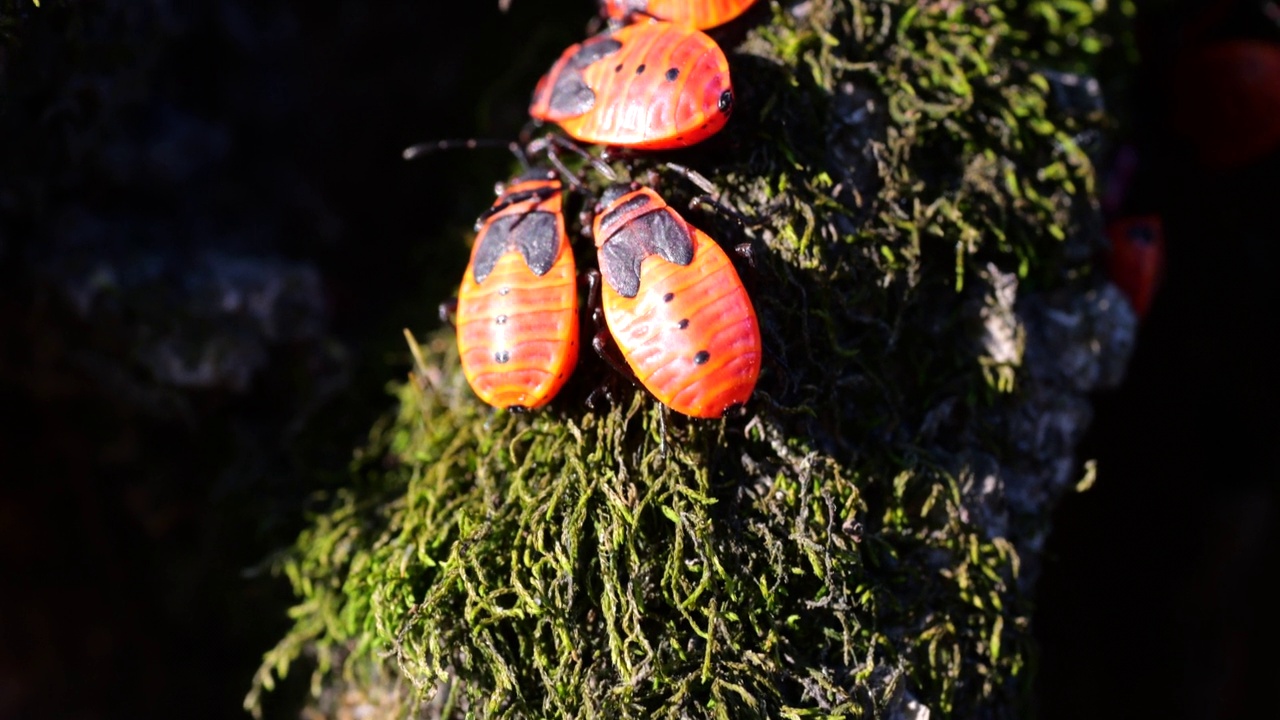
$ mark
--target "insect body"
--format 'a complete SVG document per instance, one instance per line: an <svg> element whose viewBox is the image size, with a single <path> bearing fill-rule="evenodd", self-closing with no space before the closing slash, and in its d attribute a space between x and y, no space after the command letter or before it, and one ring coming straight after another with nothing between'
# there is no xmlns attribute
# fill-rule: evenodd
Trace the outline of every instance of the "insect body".
<svg viewBox="0 0 1280 720"><path fill-rule="evenodd" d="M1280 148L1280 43L1248 39L1237 39L1212 43L1192 50L1175 66L1172 103L1173 126L1195 149L1203 165L1214 170L1230 170L1252 164Z"/></svg>
<svg viewBox="0 0 1280 720"><path fill-rule="evenodd" d="M619 22L628 22L640 17L647 17L684 24L701 29L711 28L728 22L737 17L754 4L756 0L603 0L606 17Z"/></svg>
<svg viewBox="0 0 1280 720"><path fill-rule="evenodd" d="M607 328L638 381L664 404L681 413L702 418L719 418L732 406L746 402L755 387L761 363L761 339L755 310L730 259L714 240L687 222L653 190L634 185L610 188L602 197L592 225L602 277L601 302Z"/></svg>
<svg viewBox="0 0 1280 720"><path fill-rule="evenodd" d="M561 183L549 171L533 171L512 181L478 223L478 232L467 269L458 293L456 324L459 353L464 374L475 393L488 404L498 407L532 409L547 404L565 383L577 362L579 338L576 270L562 214Z"/></svg>
<svg viewBox="0 0 1280 720"><path fill-rule="evenodd" d="M663 22L631 24L612 32L597 35L567 49L537 85L530 108L532 118L557 123L568 135L582 142L650 150L675 148L695 144L718 132L727 121L734 102L726 56L712 39L695 28Z"/></svg>
<svg viewBox="0 0 1280 720"><path fill-rule="evenodd" d="M1162 222L1159 215L1140 215L1119 218L1110 222L1106 228L1111 245L1108 261L1108 267L1112 280L1124 293L1129 300L1139 320L1145 318L1163 278L1165 258L1165 242Z"/></svg>

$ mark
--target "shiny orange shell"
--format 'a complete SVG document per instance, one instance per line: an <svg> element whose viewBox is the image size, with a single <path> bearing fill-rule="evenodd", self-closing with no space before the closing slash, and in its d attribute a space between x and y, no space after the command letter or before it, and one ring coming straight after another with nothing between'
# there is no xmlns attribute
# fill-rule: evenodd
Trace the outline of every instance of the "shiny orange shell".
<svg viewBox="0 0 1280 720"><path fill-rule="evenodd" d="M646 17L687 25L701 29L708 29L728 22L736 18L754 4L756 0L604 0L605 15L613 21L629 22Z"/></svg>
<svg viewBox="0 0 1280 720"><path fill-rule="evenodd" d="M665 405L678 412L695 417L716 418L749 399L757 382L762 356L761 337L753 305L731 261L715 241L683 219L653 190L637 186L618 195L607 193L592 224L602 277L601 297L605 321L614 340L639 382Z"/></svg>
<svg viewBox="0 0 1280 720"><path fill-rule="evenodd" d="M731 113L733 97L727 60L719 46L700 30L663 22L631 24L612 32L597 35L567 49L537 85L529 112L534 119L557 123L568 135L582 142L642 149L671 149L696 144L721 130Z"/></svg>
<svg viewBox="0 0 1280 720"><path fill-rule="evenodd" d="M1117 219L1108 224L1107 231L1111 246L1108 258L1108 269L1113 281L1125 294L1139 319L1145 318L1163 279L1165 260L1165 241L1162 221L1159 215L1141 215Z"/></svg>
<svg viewBox="0 0 1280 720"><path fill-rule="evenodd" d="M464 374L475 393L485 402L496 407L533 409L545 405L560 391L577 362L579 341L576 271L562 212L561 183L552 175L540 171L514 180L502 193L481 222L468 267L458 293L456 324L458 347Z"/></svg>

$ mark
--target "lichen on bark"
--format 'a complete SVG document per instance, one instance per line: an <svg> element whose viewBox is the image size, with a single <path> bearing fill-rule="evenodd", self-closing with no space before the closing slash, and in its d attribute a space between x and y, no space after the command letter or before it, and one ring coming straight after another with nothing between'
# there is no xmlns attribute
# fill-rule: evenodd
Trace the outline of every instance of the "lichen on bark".
<svg viewBox="0 0 1280 720"><path fill-rule="evenodd" d="M1062 99L1061 76L1040 72L1027 38L1055 39L1058 67L1081 62L1090 47L1071 57L1069 37L1106 41L1088 26L1097 7L1064 2L895 3L815 0L768 4L728 50L738 94L734 120L711 145L679 156L721 188L721 200L752 221L742 228L719 213L691 210L688 217L727 243L747 239L757 250L748 283L759 313L767 357L756 394L743 414L711 423L669 415L643 392L616 380L599 360L585 356L571 387L545 411L524 415L492 411L472 396L459 369L451 331L437 330L423 343L411 381L396 386L401 411L375 429L353 468L352 481L277 562L300 597L293 631L266 657L248 706L304 653L317 659L315 689L402 683L398 711L432 716L525 717L890 717L1011 715L1025 700L1029 646L1029 587L1022 556L1038 551L1052 504L1069 486L1072 446L1089 418L1084 395L1122 365L1133 323L1089 265L1099 240L1090 160L1081 143L1099 119L1099 108ZM1070 339L1097 351L1065 368L1036 319L1085 318ZM653 159L629 158L614 164L626 176L661 179L669 201L679 207L694 194ZM1051 425L1053 443L1035 443L1028 416ZM590 266L592 250L581 243L580 264Z"/></svg>

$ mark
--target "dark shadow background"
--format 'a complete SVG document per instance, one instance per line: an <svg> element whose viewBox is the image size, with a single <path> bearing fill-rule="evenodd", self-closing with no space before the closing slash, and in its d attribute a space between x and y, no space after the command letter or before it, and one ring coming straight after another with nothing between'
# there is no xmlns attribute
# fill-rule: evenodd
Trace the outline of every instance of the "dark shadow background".
<svg viewBox="0 0 1280 720"><path fill-rule="evenodd" d="M411 143L431 138L512 135L524 124L533 83L565 47L581 38L594 9L590 0L517 2L507 16L492 2L383 1L379 3L245 0L76 2L0 0L0 75L0 500L0 718L235 718L261 656L287 629L288 582L253 572L271 550L293 542L315 493L343 484L346 467L376 418L393 406L383 387L410 368L401 328L421 334L438 325L436 305L453 292L468 257L463 236L513 162L504 151L443 154L406 164L399 153ZM269 716L288 717L306 689L307 668L298 667L284 690L267 696Z"/></svg>
<svg viewBox="0 0 1280 720"><path fill-rule="evenodd" d="M286 630L287 584L254 571L270 550L293 540L316 493L341 484L353 449L390 402L383 385L409 368L400 328L428 331L467 260L461 237L511 163L503 153L448 153L405 164L402 147L427 138L513 135L523 124L532 83L565 46L583 37L592 0L517 1L505 16L489 1L449 3L393 0L378 3L232 0L71 3L0 0L8 25L0 25L0 526L0 718L235 717L261 656ZM1146 11L1148 57L1113 104L1131 116L1127 131L1145 159L1131 209L1164 213L1169 246L1167 283L1143 327L1127 384L1098 398L1096 423L1080 455L1100 462L1097 486L1062 503L1048 548L1034 625L1041 644L1036 691L1041 718L1109 717L1232 718L1257 705L1276 668L1277 619L1261 583L1280 563L1277 547L1277 384L1265 332L1275 327L1278 168L1275 151L1231 170L1210 171L1169 121L1175 92L1200 92L1215 80L1170 81L1183 30L1199 5L1151 4ZM1261 2L1227 0L1234 10L1212 27L1217 36L1268 35ZM269 717L293 717L307 675L298 668L282 690L267 696Z"/></svg>
<svg viewBox="0 0 1280 720"><path fill-rule="evenodd" d="M1280 424L1276 414L1280 381L1270 360L1280 306L1280 285L1274 279L1280 257L1280 157L1275 140L1265 149L1251 149L1257 136L1280 138L1280 5L1252 0L1140 3L1136 32L1142 61L1120 85L1127 91L1107 99L1120 121L1119 140L1137 149L1140 164L1121 214L1157 213L1163 218L1167 244L1167 276L1145 321L1123 387L1096 396L1096 418L1078 456L1098 460L1097 484L1088 492L1066 498L1057 510L1037 599L1036 629L1042 648L1037 686L1042 720L1088 717L1238 718L1274 715L1273 686L1280 670L1280 626L1271 577L1280 567ZM1235 60L1219 63L1220 51Z"/></svg>

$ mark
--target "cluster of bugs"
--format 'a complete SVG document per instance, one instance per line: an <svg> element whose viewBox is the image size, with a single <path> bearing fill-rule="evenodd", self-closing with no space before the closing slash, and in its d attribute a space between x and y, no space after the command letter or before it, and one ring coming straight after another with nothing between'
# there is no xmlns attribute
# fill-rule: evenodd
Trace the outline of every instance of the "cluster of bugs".
<svg viewBox="0 0 1280 720"><path fill-rule="evenodd" d="M543 407L563 388L578 361L580 341L578 276L562 206L565 186L584 187L556 156L556 148L582 149L578 142L638 152L685 147L709 138L725 125L734 104L727 60L719 46L701 30L729 22L756 0L602 0L609 29L568 48L536 85L529 111L533 121L556 124L567 139L557 135L534 141L554 167L528 170L501 188L497 201L479 218L472 254L453 307L461 365L470 386L483 401L500 409L527 410ZM653 189L634 182L610 186L593 204L591 226L599 268L584 271L593 330L592 348L672 410L694 417L717 418L750 399L760 371L762 348L756 313L735 267L718 243L685 219ZM532 144L517 150L521 158L535 154Z"/></svg>

